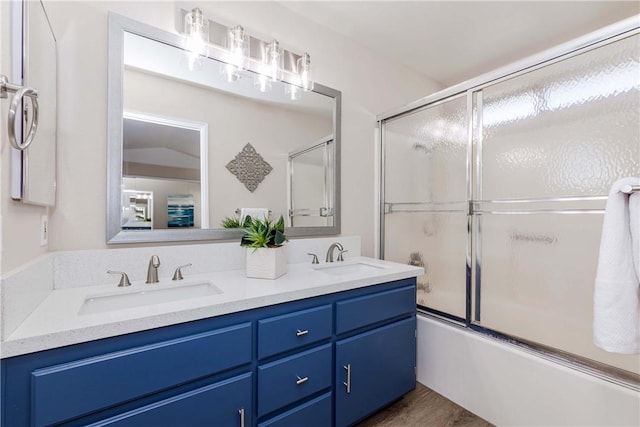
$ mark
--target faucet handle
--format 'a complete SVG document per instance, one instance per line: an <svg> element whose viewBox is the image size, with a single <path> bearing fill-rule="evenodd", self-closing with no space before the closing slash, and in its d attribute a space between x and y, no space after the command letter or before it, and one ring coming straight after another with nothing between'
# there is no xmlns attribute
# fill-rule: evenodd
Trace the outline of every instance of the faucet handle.
<svg viewBox="0 0 640 427"><path fill-rule="evenodd" d="M345 253L349 251L347 250L339 250L339 252L338 256L337 261L344 261L343 253Z"/></svg>
<svg viewBox="0 0 640 427"><path fill-rule="evenodd" d="M183 268L190 267L193 265L191 263L187 263L189 264L182 265L176 268L176 269L172 278L172 280L176 281L177 280L183 280L184 277L183 277L181 269Z"/></svg>
<svg viewBox="0 0 640 427"><path fill-rule="evenodd" d="M131 286L131 284L128 276L125 272L108 270L107 271L108 274L120 274L121 276L119 283L117 286L120 287L126 287Z"/></svg>
<svg viewBox="0 0 640 427"><path fill-rule="evenodd" d="M318 259L317 254L313 253L307 253L307 255L309 255L313 257L312 260L312 264L319 264L319 260Z"/></svg>

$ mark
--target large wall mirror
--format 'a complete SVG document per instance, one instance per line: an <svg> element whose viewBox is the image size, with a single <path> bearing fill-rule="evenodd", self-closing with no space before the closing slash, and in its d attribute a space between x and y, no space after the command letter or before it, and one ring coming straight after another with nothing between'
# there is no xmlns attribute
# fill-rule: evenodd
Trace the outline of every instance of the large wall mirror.
<svg viewBox="0 0 640 427"><path fill-rule="evenodd" d="M287 223L289 237L340 234L340 92L316 83L312 91L291 96L290 85L285 82L270 82L268 91L260 90L256 74L250 69L243 72L237 81L229 82L221 72L224 67L223 56L213 50L194 67L189 67L183 47L183 37L112 13L109 18L109 62L107 243L121 243L226 239L239 238L241 230L223 227L238 218L242 209L266 208L274 219L282 215Z"/></svg>

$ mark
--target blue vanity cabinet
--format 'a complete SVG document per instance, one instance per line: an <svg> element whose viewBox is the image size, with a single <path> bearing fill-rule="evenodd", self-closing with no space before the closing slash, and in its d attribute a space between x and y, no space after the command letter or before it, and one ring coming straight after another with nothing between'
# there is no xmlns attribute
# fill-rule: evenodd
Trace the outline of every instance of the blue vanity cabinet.
<svg viewBox="0 0 640 427"><path fill-rule="evenodd" d="M90 424L88 427L108 426L119 427L140 427L144 426L165 427L187 426L191 427L226 426L253 426L252 413L252 373L247 373L236 377L184 393Z"/></svg>
<svg viewBox="0 0 640 427"><path fill-rule="evenodd" d="M260 426L288 426L323 427L332 425L330 390L332 386L333 346L331 342L333 329L333 304L325 304L320 306L258 320L258 358L260 362L257 369L258 394L257 405ZM324 399L309 399L324 392ZM295 406L282 414L282 409Z"/></svg>
<svg viewBox="0 0 640 427"><path fill-rule="evenodd" d="M415 388L416 380L416 328L415 305L415 285L356 298L337 303L337 331L347 338L338 339L335 344L335 427L350 426L396 400Z"/></svg>
<svg viewBox="0 0 640 427"><path fill-rule="evenodd" d="M243 427L326 427L351 425L397 399L415 387L415 281L411 278L275 305L8 358L1 361L2 399L0 427L83 426L154 427L200 426Z"/></svg>
<svg viewBox="0 0 640 427"><path fill-rule="evenodd" d="M253 375L251 371L253 356L254 329L252 321L226 325L234 321L233 316L218 321L205 320L75 345L3 360L2 367L3 394L2 399L2 427L18 427L108 425L173 425L169 413L180 414L192 426L207 425L203 420L218 418L240 420L239 411L244 408L250 426L253 419Z"/></svg>

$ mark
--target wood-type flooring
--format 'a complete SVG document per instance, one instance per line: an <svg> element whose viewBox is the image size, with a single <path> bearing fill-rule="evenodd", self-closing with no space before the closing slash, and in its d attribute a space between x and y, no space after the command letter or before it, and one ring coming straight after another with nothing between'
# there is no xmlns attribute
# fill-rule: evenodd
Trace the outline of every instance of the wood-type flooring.
<svg viewBox="0 0 640 427"><path fill-rule="evenodd" d="M406 395L398 401L361 422L355 427L492 427L492 425L418 382L416 389Z"/></svg>

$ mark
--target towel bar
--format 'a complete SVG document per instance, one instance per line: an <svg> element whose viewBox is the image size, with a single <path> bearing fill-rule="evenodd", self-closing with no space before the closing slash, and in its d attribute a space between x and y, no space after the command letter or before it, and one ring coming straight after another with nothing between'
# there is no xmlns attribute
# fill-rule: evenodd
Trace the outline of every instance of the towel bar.
<svg viewBox="0 0 640 427"><path fill-rule="evenodd" d="M630 194L634 192L640 192L640 185L623 185L620 191L627 194Z"/></svg>
<svg viewBox="0 0 640 427"><path fill-rule="evenodd" d="M8 78L4 75L0 75L0 98L8 98L8 92L14 93L11 102L8 115L8 123L7 127L8 131L9 141L12 147L18 150L23 151L32 143L37 131L38 127L39 108L38 101L38 91L32 88L12 84L8 82ZM15 133L15 121L17 112L21 105L24 96L29 96L32 101L33 113L30 127L26 138L23 143L18 142Z"/></svg>

